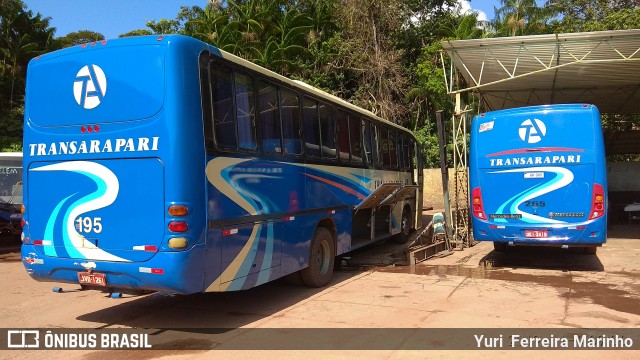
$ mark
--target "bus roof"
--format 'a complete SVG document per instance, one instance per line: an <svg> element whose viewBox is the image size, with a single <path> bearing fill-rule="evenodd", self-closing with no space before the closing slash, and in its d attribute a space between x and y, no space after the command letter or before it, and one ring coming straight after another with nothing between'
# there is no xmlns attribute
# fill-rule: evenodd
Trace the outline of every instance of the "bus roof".
<svg viewBox="0 0 640 360"><path fill-rule="evenodd" d="M349 102L310 85L299 80L293 80L246 60L208 44L194 38L181 35L151 35L147 36L138 36L107 40L98 41L74 46L49 53L39 56L30 61L34 61L72 54L93 49L113 47L160 44L168 47L174 44L199 44L203 49L207 49L214 54L220 54L222 58L270 78L275 79L291 87L311 94L317 97L333 103L338 104L350 110L372 119L394 127L413 136L409 130L399 125L384 119L378 116L372 112L361 108Z"/></svg>

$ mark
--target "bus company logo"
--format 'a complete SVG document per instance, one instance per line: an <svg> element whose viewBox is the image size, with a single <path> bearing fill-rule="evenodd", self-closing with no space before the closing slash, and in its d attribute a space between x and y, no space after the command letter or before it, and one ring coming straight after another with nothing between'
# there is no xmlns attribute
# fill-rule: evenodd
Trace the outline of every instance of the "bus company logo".
<svg viewBox="0 0 640 360"><path fill-rule="evenodd" d="M537 119L527 119L520 125L519 132L519 136L521 140L526 142L530 144L536 143L542 140L542 139L546 134L546 126L541 120Z"/></svg>
<svg viewBox="0 0 640 360"><path fill-rule="evenodd" d="M79 105L88 110L93 109L100 105L101 102L106 94L107 86L107 82L105 74L99 66L95 65L85 65L77 73L73 87L74 98Z"/></svg>

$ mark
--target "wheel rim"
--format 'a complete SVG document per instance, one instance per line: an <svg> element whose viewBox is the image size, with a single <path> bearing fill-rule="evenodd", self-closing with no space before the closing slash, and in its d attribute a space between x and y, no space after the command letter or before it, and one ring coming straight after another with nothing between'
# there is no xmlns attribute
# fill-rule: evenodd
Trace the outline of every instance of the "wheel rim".
<svg viewBox="0 0 640 360"><path fill-rule="evenodd" d="M316 261L318 265L319 273L324 274L328 273L330 260L329 257L329 244L325 241L321 241L318 250L316 254Z"/></svg>

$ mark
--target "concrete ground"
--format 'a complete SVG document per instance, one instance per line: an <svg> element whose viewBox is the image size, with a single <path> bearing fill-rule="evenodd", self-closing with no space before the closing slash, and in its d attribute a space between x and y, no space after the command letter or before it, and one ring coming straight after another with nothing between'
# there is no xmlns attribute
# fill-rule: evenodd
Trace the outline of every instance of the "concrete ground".
<svg viewBox="0 0 640 360"><path fill-rule="evenodd" d="M494 350L402 350L419 341L422 329L445 332L440 328L509 328L511 332L531 328L640 328L640 225L613 226L609 233L609 239L596 256L549 248L517 248L504 253L494 253L491 243L484 243L412 266L400 266L403 260L403 248L393 244L379 244L356 252L341 260L330 287L313 289L276 282L243 292L173 296L159 294L111 299L96 291L79 291L78 286L62 285L68 291L62 294L51 293L52 283L39 283L30 279L22 266L17 246L0 245L0 280L3 290L0 296L0 328L130 328L151 329L164 337L166 350L122 351L5 351L0 358L25 359L44 355L52 359L136 359L169 358L176 359L241 358L254 359L345 358L390 359L419 358L515 358L546 359L550 357L621 359L640 358L640 351ZM354 348L358 350L269 351L260 349L271 337L294 341L304 340L294 328L307 328L301 333L313 337L313 330L320 334L317 349ZM334 329L335 337L310 329ZM382 338L374 329L382 329L391 335ZM438 349L436 342L424 345L424 349ZM252 329L271 329L264 333ZM259 350L240 350L255 347Z"/></svg>

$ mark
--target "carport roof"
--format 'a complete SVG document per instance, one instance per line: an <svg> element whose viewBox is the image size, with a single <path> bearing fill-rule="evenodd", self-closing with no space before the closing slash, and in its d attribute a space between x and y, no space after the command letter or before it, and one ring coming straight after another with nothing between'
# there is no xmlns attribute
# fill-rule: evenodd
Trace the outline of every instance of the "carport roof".
<svg viewBox="0 0 640 360"><path fill-rule="evenodd" d="M594 103L602 113L621 114L640 114L640 30L624 30L494 38L465 40L443 41L442 45L460 74L465 78L467 84L459 88L454 88L453 76L447 80L448 91L452 94L473 91L480 99L483 111L495 110L532 105L563 103ZM633 141L630 149L617 149L614 153L639 153L639 142Z"/></svg>
<svg viewBox="0 0 640 360"><path fill-rule="evenodd" d="M613 31L559 34L448 41L442 42L443 47L466 80L468 88L450 89L452 93L472 90L480 95L486 110L493 110L532 105L559 103L591 103L596 105L602 113L630 114L640 112L640 30Z"/></svg>

